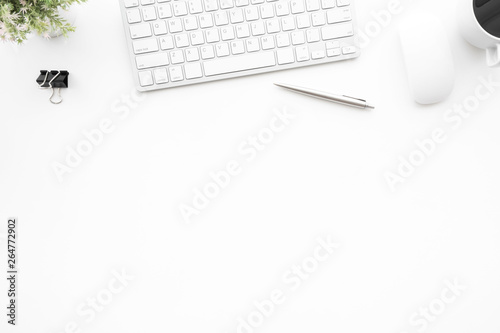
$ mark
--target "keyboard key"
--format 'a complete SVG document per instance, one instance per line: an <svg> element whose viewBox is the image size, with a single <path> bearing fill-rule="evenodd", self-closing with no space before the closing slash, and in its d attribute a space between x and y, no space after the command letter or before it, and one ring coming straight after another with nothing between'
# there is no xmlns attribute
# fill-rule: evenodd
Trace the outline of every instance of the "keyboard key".
<svg viewBox="0 0 500 333"><path fill-rule="evenodd" d="M290 45L290 37L288 33L282 33L276 35L276 43L278 48L282 47L286 47Z"/></svg>
<svg viewBox="0 0 500 333"><path fill-rule="evenodd" d="M128 23L136 23L141 22L141 18L139 9L138 8L134 8L134 9L127 10L126 15L127 13L127 17Z"/></svg>
<svg viewBox="0 0 500 333"><path fill-rule="evenodd" d="M238 38L245 38L250 36L249 24L241 24L237 26L236 27L236 34Z"/></svg>
<svg viewBox="0 0 500 333"><path fill-rule="evenodd" d="M235 0L235 3L237 7L248 6L249 4L249 0Z"/></svg>
<svg viewBox="0 0 500 333"><path fill-rule="evenodd" d="M227 56L231 53L229 51L229 47L228 43L221 43L216 45L216 52L218 57L222 57Z"/></svg>
<svg viewBox="0 0 500 333"><path fill-rule="evenodd" d="M258 22L253 22L251 25L252 35L255 36L265 35L265 30L264 23L261 21L256 21Z"/></svg>
<svg viewBox="0 0 500 333"><path fill-rule="evenodd" d="M221 29L221 36L223 41L231 40L235 38L234 29L232 26L228 26Z"/></svg>
<svg viewBox="0 0 500 333"><path fill-rule="evenodd" d="M149 39L145 39L134 41L133 44L134 53L136 54L140 54L152 52L155 52L159 50L157 41L154 37Z"/></svg>
<svg viewBox="0 0 500 333"><path fill-rule="evenodd" d="M155 1L153 0L141 0L141 5L149 5L154 4Z"/></svg>
<svg viewBox="0 0 500 333"><path fill-rule="evenodd" d="M251 6L253 7L248 7L244 10L246 21L251 21L258 20L259 16L259 13L257 7Z"/></svg>
<svg viewBox="0 0 500 333"><path fill-rule="evenodd" d="M339 24L331 25L321 28L321 33L323 40L326 40L340 38L344 37L353 36L354 32L353 26L352 23L343 23Z"/></svg>
<svg viewBox="0 0 500 333"><path fill-rule="evenodd" d="M329 24L343 22L352 20L350 8L344 8L342 9L336 9L327 11L327 20Z"/></svg>
<svg viewBox="0 0 500 333"><path fill-rule="evenodd" d="M302 0L293 0L290 2L291 6L291 10L292 14L294 14L303 13L305 10L304 1Z"/></svg>
<svg viewBox="0 0 500 333"><path fill-rule="evenodd" d="M137 0L124 0L124 4L126 8L137 7L139 5L139 1Z"/></svg>
<svg viewBox="0 0 500 333"><path fill-rule="evenodd" d="M323 9L327 9L334 8L335 6L335 0L321 0L322 6Z"/></svg>
<svg viewBox="0 0 500 333"><path fill-rule="evenodd" d="M183 31L182 24L180 19L170 19L172 20L168 20L169 31L172 33L180 32Z"/></svg>
<svg viewBox="0 0 500 333"><path fill-rule="evenodd" d="M200 26L202 28L206 28L213 27L214 24L212 14L207 14L199 16Z"/></svg>
<svg viewBox="0 0 500 333"><path fill-rule="evenodd" d="M198 45L204 44L204 41L203 32L201 31L190 32L191 45L195 46Z"/></svg>
<svg viewBox="0 0 500 333"><path fill-rule="evenodd" d="M141 71L143 72L139 72L139 78L140 84L142 87L151 86L153 85L153 80L152 75L150 71Z"/></svg>
<svg viewBox="0 0 500 333"><path fill-rule="evenodd" d="M170 78L172 82L181 81L184 79L181 66L173 66L169 68L169 70Z"/></svg>
<svg viewBox="0 0 500 333"><path fill-rule="evenodd" d="M295 30L295 21L293 16L289 16L291 17L286 17L282 19L282 27L283 31L288 31Z"/></svg>
<svg viewBox="0 0 500 333"><path fill-rule="evenodd" d="M207 76L211 76L248 70L268 67L277 65L276 63L274 52L261 52L259 53L254 53L242 55L241 56L224 58L206 62L204 63L205 75Z"/></svg>
<svg viewBox="0 0 500 333"><path fill-rule="evenodd" d="M205 45L200 48L201 54L202 59L210 59L215 57L214 50L212 45Z"/></svg>
<svg viewBox="0 0 500 333"><path fill-rule="evenodd" d="M202 71L200 63L193 63L191 64L187 64L184 66L185 74L186 79L190 79L201 78L202 76Z"/></svg>
<svg viewBox="0 0 500 333"><path fill-rule="evenodd" d="M316 27L317 26L325 25L326 23L325 15L324 12L316 12L311 15L312 21L312 25Z"/></svg>
<svg viewBox="0 0 500 333"><path fill-rule="evenodd" d="M273 5L271 4L265 4L267 5L260 6L260 10L261 18L264 19L270 18L274 17L274 12Z"/></svg>
<svg viewBox="0 0 500 333"><path fill-rule="evenodd" d="M197 48L189 48L191 49L186 49L186 59L188 62L197 61L199 60L199 53Z"/></svg>
<svg viewBox="0 0 500 333"><path fill-rule="evenodd" d="M310 59L308 46L304 45L305 46L300 46L295 49L296 53L296 57L298 62L301 62L306 61Z"/></svg>
<svg viewBox="0 0 500 333"><path fill-rule="evenodd" d="M198 25L196 17L192 16L190 17L186 17L183 19L184 23L185 30L187 31L191 31L197 29L198 29Z"/></svg>
<svg viewBox="0 0 500 333"><path fill-rule="evenodd" d="M157 16L156 15L156 11L155 7L151 6L152 7L146 7L142 9L142 12L144 21L149 21L156 20Z"/></svg>
<svg viewBox="0 0 500 333"><path fill-rule="evenodd" d="M330 57L340 56L341 54L341 50L340 48L337 48L333 49L327 49L327 56Z"/></svg>
<svg viewBox="0 0 500 333"><path fill-rule="evenodd" d="M291 33L292 39L292 43L293 45L297 45L304 44L305 42L305 36L303 31L295 31Z"/></svg>
<svg viewBox="0 0 500 333"><path fill-rule="evenodd" d="M259 46L259 42L257 38L251 38L246 40L247 51L250 52L254 52L259 51L260 47Z"/></svg>
<svg viewBox="0 0 500 333"><path fill-rule="evenodd" d="M219 9L217 0L204 0L205 11L208 12L215 11Z"/></svg>
<svg viewBox="0 0 500 333"><path fill-rule="evenodd" d="M173 49L174 47L173 37L170 35L168 36L162 37L158 40L160 40L160 46L162 50L166 50Z"/></svg>
<svg viewBox="0 0 500 333"><path fill-rule="evenodd" d="M158 21L153 24L154 34L157 35L162 35L167 34L167 26L165 22L166 21Z"/></svg>
<svg viewBox="0 0 500 333"><path fill-rule="evenodd" d="M344 55L356 53L356 47L352 46L347 46L342 48L342 52Z"/></svg>
<svg viewBox="0 0 500 333"><path fill-rule="evenodd" d="M226 25L229 23L228 16L226 11L223 11L215 13L215 24L218 26Z"/></svg>
<svg viewBox="0 0 500 333"><path fill-rule="evenodd" d="M297 26L299 29L306 28L310 27L311 25L310 19L310 15L308 14L297 15Z"/></svg>
<svg viewBox="0 0 500 333"><path fill-rule="evenodd" d="M326 44L326 48L329 49L340 48L340 42L338 41L327 41Z"/></svg>
<svg viewBox="0 0 500 333"><path fill-rule="evenodd" d="M264 50L273 49L275 46L274 37L272 36L265 36L261 38L262 45L262 49Z"/></svg>
<svg viewBox="0 0 500 333"><path fill-rule="evenodd" d="M151 25L148 23L143 24L133 25L129 27L132 40L133 39L147 37L148 37L152 36Z"/></svg>
<svg viewBox="0 0 500 333"><path fill-rule="evenodd" d="M277 57L278 61L278 64L281 65L293 63L295 61L294 58L293 50L292 48L289 48L285 49L278 49L276 52Z"/></svg>
<svg viewBox="0 0 500 333"><path fill-rule="evenodd" d="M165 66L169 64L167 53L155 53L155 54L140 56L136 57L136 64L138 69L143 69L155 67Z"/></svg>
<svg viewBox="0 0 500 333"><path fill-rule="evenodd" d="M158 14L159 18L163 19L167 18L171 18L173 14L172 13L172 9L170 4L164 4L166 5L162 5L158 6Z"/></svg>
<svg viewBox="0 0 500 333"><path fill-rule="evenodd" d="M177 50L170 52L170 56L172 64L179 64L184 62L184 56L182 50Z"/></svg>
<svg viewBox="0 0 500 333"><path fill-rule="evenodd" d="M311 58L317 60L315 59L320 59L325 58L325 51L323 50L315 50L317 51L313 51L311 55Z"/></svg>
<svg viewBox="0 0 500 333"><path fill-rule="evenodd" d="M320 41L320 33L318 29L308 29L306 33L308 43L311 43Z"/></svg>
<svg viewBox="0 0 500 333"><path fill-rule="evenodd" d="M173 11L175 16L183 16L188 14L186 3L182 1L175 1L173 5Z"/></svg>
<svg viewBox="0 0 500 333"><path fill-rule="evenodd" d="M278 16L284 16L289 15L290 12L289 7L289 3L287 2L280 2L275 4L276 14Z"/></svg>
<svg viewBox="0 0 500 333"><path fill-rule="evenodd" d="M240 40L236 40L232 42L231 43L231 50L233 55L241 54L245 52L244 43L244 42Z"/></svg>
<svg viewBox="0 0 500 333"><path fill-rule="evenodd" d="M185 34L178 34L174 37L177 48L180 48L189 46L189 41L188 34L184 33Z"/></svg>
<svg viewBox="0 0 500 333"><path fill-rule="evenodd" d="M219 30L217 29L211 29L206 31L206 39L208 43L219 42L220 39L219 34Z"/></svg>
<svg viewBox="0 0 500 333"><path fill-rule="evenodd" d="M167 71L165 68L162 68L154 70L154 76L156 85L157 84L163 84L168 82L168 78Z"/></svg>
<svg viewBox="0 0 500 333"><path fill-rule="evenodd" d="M337 6L339 7L346 6L350 5L350 0L337 0Z"/></svg>
<svg viewBox="0 0 500 333"><path fill-rule="evenodd" d="M201 13L203 12L203 8L201 0L189 0L188 5L190 14L196 14Z"/></svg>
<svg viewBox="0 0 500 333"><path fill-rule="evenodd" d="M229 9L234 7L233 0L220 0L220 8L223 9Z"/></svg>
<svg viewBox="0 0 500 333"><path fill-rule="evenodd" d="M270 20L266 21L267 32L270 33L276 33L280 31L280 29L279 20L277 19L273 20Z"/></svg>
<svg viewBox="0 0 500 333"><path fill-rule="evenodd" d="M307 11L316 11L320 9L320 7L319 0L306 0L306 7Z"/></svg>
<svg viewBox="0 0 500 333"><path fill-rule="evenodd" d="M235 24L236 23L240 23L244 21L243 16L243 10L240 8L236 8L229 11L229 15L230 17L231 23Z"/></svg>

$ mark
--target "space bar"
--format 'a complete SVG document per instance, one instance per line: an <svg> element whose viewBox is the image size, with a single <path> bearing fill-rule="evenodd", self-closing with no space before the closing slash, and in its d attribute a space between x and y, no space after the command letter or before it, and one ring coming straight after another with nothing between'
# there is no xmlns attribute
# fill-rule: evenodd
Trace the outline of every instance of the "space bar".
<svg viewBox="0 0 500 333"><path fill-rule="evenodd" d="M276 65L274 50L269 52L264 52L249 54L210 61L204 63L205 75L207 76L211 76L235 72L268 67Z"/></svg>

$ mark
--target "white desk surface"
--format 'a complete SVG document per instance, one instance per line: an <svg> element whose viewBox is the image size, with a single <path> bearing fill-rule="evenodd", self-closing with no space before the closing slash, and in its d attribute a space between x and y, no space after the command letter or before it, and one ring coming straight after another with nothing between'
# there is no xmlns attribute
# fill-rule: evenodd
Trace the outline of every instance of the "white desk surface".
<svg viewBox="0 0 500 333"><path fill-rule="evenodd" d="M77 30L69 39L59 38L47 41L33 35L24 46L0 45L1 73L0 150L0 219L18 216L20 270L18 327L8 326L2 309L1 332L151 332L156 331L221 333L318 332L499 332L500 262L500 161L498 157L500 86L456 127L445 117L450 107L471 100L482 77L500 81L500 71L486 68L483 52L467 44L459 35L454 11L455 1L401 0L403 10L369 42L357 60L148 93L133 110L120 100L132 96L132 81L118 1L92 1L78 8ZM435 12L446 25L457 68L456 86L450 98L436 105L423 107L414 103L409 94L398 38L398 24L420 7ZM186 225L179 211L180 204L192 204L194 190L210 183L210 172L222 170L232 159L238 162L242 171ZM103 119L110 119L114 130L59 183L53 169L54 162L64 163L68 147L75 148L85 138L81 132L95 129ZM414 140L425 140L439 127L448 138L392 192L383 175L397 171L400 156L406 158L418 148ZM308 98L273 87L272 82L283 82L364 97L378 107L369 113ZM299 264L314 252L317 237L329 236L341 244L294 292L282 277L294 263ZM296 117L249 163L238 151L238 146L265 128L273 117L273 108L289 108ZM37 89L35 79L40 69L69 69L71 87L63 91L64 103L55 107L48 102L49 91ZM259 327L238 330L238 317L247 318L255 309L254 302L267 299L274 288L283 291L287 297ZM135 278L100 311L91 309L86 302L99 294L103 303L113 270L123 270ZM374 20L372 12L388 8L387 0L357 0L360 29L366 29ZM467 287L449 305L439 301L449 279ZM1 304L6 304L7 282L2 278ZM416 312L434 306L427 320ZM6 264L2 237L2 272ZM1 223L0 236L5 236L5 223ZM112 111L130 111L127 117Z"/></svg>

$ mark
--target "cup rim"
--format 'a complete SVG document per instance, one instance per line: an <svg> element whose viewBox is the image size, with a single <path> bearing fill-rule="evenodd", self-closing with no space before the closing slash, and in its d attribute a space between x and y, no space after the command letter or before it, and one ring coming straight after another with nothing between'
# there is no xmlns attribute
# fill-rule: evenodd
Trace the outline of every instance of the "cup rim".
<svg viewBox="0 0 500 333"><path fill-rule="evenodd" d="M494 39L498 43L500 43L500 37L493 35L484 29L482 25L479 22L474 9L474 0L471 1L472 5L472 15L473 13L475 23L481 30L482 31L490 37Z"/></svg>

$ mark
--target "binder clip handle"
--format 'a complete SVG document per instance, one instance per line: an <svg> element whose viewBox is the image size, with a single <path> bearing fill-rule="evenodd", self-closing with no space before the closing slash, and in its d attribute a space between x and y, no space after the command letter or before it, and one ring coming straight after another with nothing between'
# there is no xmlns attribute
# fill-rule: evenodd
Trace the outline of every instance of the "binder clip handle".
<svg viewBox="0 0 500 333"><path fill-rule="evenodd" d="M63 100L60 92L61 88L56 88L58 91L58 100L56 101L53 100L54 95L55 91L55 88L52 87L52 93L49 99L49 101L53 104L60 104Z"/></svg>

